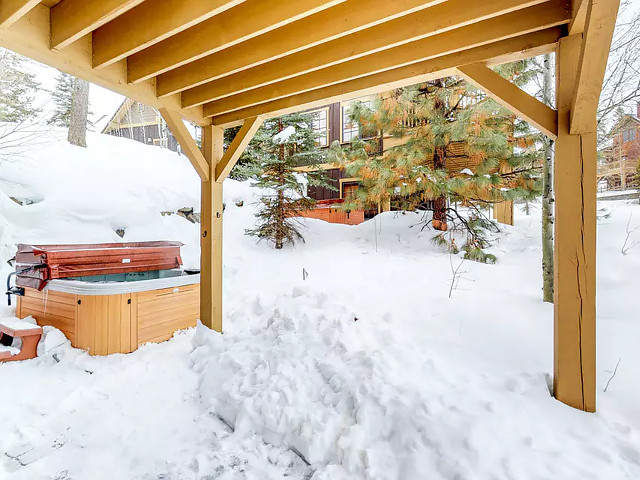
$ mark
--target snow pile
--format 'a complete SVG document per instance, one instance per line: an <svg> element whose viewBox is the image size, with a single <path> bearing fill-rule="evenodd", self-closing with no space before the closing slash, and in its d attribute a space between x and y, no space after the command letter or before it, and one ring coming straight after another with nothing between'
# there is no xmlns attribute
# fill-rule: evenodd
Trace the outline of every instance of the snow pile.
<svg viewBox="0 0 640 480"><path fill-rule="evenodd" d="M296 134L295 127L290 125L277 134L273 136L273 143L280 144L288 142L292 136Z"/></svg>
<svg viewBox="0 0 640 480"><path fill-rule="evenodd" d="M249 312L253 330L223 336L200 327L194 339L196 349L192 355L195 371L201 374L200 394L210 410L235 428L238 439L258 435L269 444L290 447L312 465L315 480L366 478L392 480L472 478L485 479L572 478L617 479L640 474L636 442L640 436L615 417L585 416L560 404L550 397L545 372L506 367L501 370L482 369L485 359L463 352L463 344L424 348L394 334L392 329L404 323L389 316L371 324L367 319L356 319L348 309L332 303L327 296L296 289L290 294L277 297L271 310L254 303ZM480 368L464 362L475 361Z"/></svg>

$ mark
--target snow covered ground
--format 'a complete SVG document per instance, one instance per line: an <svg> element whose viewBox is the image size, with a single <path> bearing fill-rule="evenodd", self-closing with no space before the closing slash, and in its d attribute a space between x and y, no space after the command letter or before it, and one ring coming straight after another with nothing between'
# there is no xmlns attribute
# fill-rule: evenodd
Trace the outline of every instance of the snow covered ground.
<svg viewBox="0 0 640 480"><path fill-rule="evenodd" d="M621 252L628 230L640 224L640 205L614 201L601 204L598 237L598 413L584 414L556 402L547 391L552 365L552 307L541 302L539 209L528 216L519 210L515 227L506 227L491 251L499 257L496 266L464 262L462 279L449 298L452 270L461 260L442 252L429 241L434 232L420 229L421 215L388 213L354 228L307 220L306 243L278 252L242 233L253 224L255 193L247 183L225 181L224 336L200 328L180 333L164 344L144 346L133 354L93 358L62 343L57 331L48 331L46 352L33 361L0 365L0 455L0 479L283 479L613 479L640 479L640 320L640 229L629 234L627 255ZM159 212L198 205L199 181L184 157L121 139L91 134L87 151L71 147L55 134L50 144L0 167L0 274L6 274L17 242L72 242L118 241L115 229L125 228L124 240L182 240L185 263L198 264L199 227L176 215L162 216ZM37 200L34 205L20 206L7 196ZM3 306L0 315L13 314Z"/></svg>

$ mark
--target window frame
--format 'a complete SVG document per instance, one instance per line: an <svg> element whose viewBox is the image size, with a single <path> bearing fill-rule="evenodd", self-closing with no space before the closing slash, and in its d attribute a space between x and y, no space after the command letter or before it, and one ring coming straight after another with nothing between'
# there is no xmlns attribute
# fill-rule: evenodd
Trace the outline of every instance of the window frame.
<svg viewBox="0 0 640 480"><path fill-rule="evenodd" d="M357 122L352 122L356 127L356 135L351 137L350 140L345 140L345 126L349 120L347 110L353 103L357 102L366 103L370 108L374 99L370 97L366 97L357 99L340 103L340 140L341 144L352 143L354 139L360 139L365 140L375 138L378 134L372 136L362 137L362 126ZM349 131L353 132L354 128L349 129Z"/></svg>
<svg viewBox="0 0 640 480"><path fill-rule="evenodd" d="M330 136L329 117L329 106L321 108L312 110L307 113L313 116L312 125L312 130L317 134L323 134L321 129L316 129L315 124L316 120L315 115L319 113L324 112L325 117L324 120L325 124L324 131L324 144L317 141L323 137L320 135L316 139L316 145L320 148L329 147Z"/></svg>

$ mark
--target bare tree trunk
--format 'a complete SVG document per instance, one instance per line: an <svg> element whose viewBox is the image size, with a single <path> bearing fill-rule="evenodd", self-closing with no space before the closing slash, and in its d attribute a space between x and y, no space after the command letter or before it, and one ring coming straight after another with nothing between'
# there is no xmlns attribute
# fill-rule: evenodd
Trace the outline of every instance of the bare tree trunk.
<svg viewBox="0 0 640 480"><path fill-rule="evenodd" d="M86 136L89 98L89 82L75 77L72 98L72 102L69 129L68 132L68 141L73 145L82 147L86 147Z"/></svg>
<svg viewBox="0 0 640 480"><path fill-rule="evenodd" d="M543 289L543 301L553 303L554 281L554 246L553 231L554 215L553 204L552 173L553 152L552 145L553 141L545 137L543 180L542 211L542 253ZM552 86L550 53L544 56L543 102L548 105L552 106L552 99L551 92Z"/></svg>

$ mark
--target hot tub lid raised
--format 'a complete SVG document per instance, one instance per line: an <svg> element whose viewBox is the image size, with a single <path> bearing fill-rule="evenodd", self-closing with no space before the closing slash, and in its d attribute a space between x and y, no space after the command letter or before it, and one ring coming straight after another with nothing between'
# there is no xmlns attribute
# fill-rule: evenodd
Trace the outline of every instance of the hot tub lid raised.
<svg viewBox="0 0 640 480"><path fill-rule="evenodd" d="M16 256L17 285L21 287L29 287L42 290L49 280L64 278L157 270L165 270L179 268L182 264L180 253L181 242L161 241L153 242L138 242L91 244L43 245L33 245L19 244Z"/></svg>

